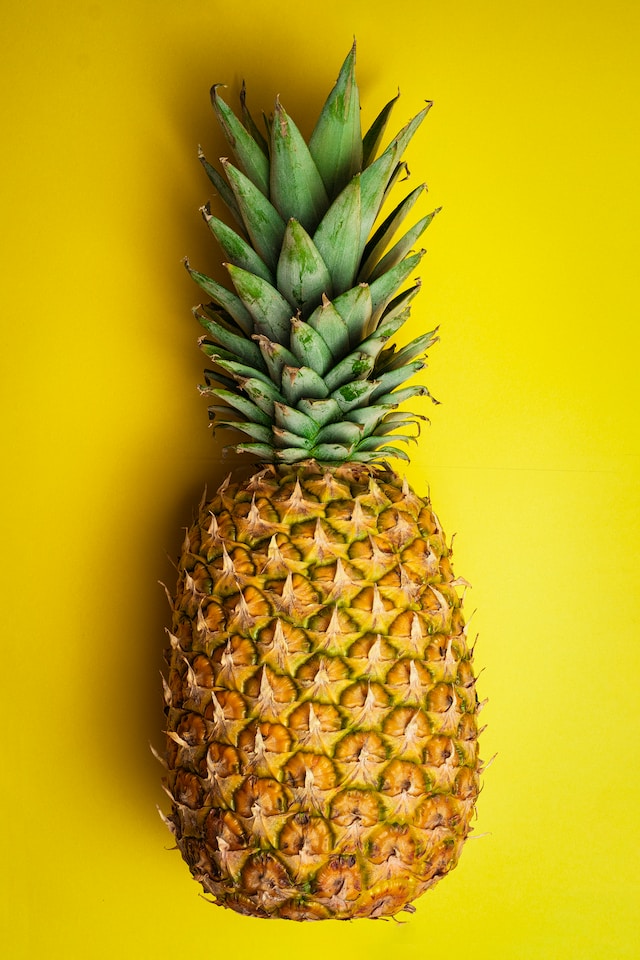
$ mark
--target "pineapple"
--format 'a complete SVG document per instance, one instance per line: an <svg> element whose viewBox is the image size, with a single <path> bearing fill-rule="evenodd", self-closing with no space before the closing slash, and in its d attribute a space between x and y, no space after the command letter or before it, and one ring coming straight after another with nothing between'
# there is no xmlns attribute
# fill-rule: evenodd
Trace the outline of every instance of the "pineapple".
<svg viewBox="0 0 640 960"><path fill-rule="evenodd" d="M201 392L211 397L213 424L243 434L234 450L253 455L246 475L225 480L211 501L204 498L181 552L164 688L167 737L165 788L173 804L167 822L192 873L217 904L251 916L305 920L381 917L414 910L412 902L456 865L471 824L479 788L478 703L459 590L450 565L451 550L428 499L418 496L386 461L407 455L396 443L412 439L420 417L401 408L405 400L427 394L425 386L405 384L424 367L424 354L437 338L430 330L400 349L391 340L406 320L419 283L405 288L424 251L410 252L434 215L426 215L396 240L396 232L425 189L419 185L384 218L378 217L391 189L407 172L401 156L432 104L428 103L381 152L379 147L394 101L387 103L363 139L353 47L307 144L279 101L263 136L248 112L243 88L240 121L213 87L211 100L236 162L223 159L225 178L201 156L206 171L235 222L233 228L204 208L204 218L222 248L231 282L228 288L185 264L209 300L194 311L206 333L199 343L212 364Z"/></svg>

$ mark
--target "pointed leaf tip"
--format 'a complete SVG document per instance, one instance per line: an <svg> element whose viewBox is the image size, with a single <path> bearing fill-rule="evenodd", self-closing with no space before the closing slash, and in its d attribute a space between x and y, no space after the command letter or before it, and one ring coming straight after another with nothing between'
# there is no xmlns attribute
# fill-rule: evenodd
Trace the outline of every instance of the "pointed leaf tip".
<svg viewBox="0 0 640 960"><path fill-rule="evenodd" d="M330 198L336 197L362 167L363 159L359 94L355 73L355 59L356 45L355 40L343 63L337 80L324 105L309 142L309 148L319 170Z"/></svg>
<svg viewBox="0 0 640 960"><path fill-rule="evenodd" d="M243 172L263 194L268 195L269 162L260 144L258 144L236 116L233 111L217 93L217 89L222 84L215 84L211 89L211 99L218 121L239 165Z"/></svg>

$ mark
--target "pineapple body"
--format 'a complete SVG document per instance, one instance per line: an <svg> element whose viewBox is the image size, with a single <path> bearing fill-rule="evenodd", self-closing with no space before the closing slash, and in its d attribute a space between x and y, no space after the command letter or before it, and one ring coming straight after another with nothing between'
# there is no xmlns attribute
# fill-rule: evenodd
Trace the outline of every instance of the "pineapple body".
<svg viewBox="0 0 640 960"><path fill-rule="evenodd" d="M203 501L196 521L187 533L179 565L165 693L168 739L166 787L174 803L168 822L194 876L219 904L250 915L301 920L387 916L402 910L456 865L472 819L479 781L475 679L449 547L429 501L420 497L389 467L364 464L324 465L312 460L292 465L267 465L245 481L226 481L210 502Z"/></svg>
<svg viewBox="0 0 640 960"><path fill-rule="evenodd" d="M430 109L430 101L382 147L395 98L385 105L362 137L354 47L346 58L307 143L278 100L263 136L250 116L243 91L239 118L213 88L212 103L235 162L222 160L223 175L200 156L230 222L203 208L204 219L222 249L232 289L185 264L207 299L194 311L205 332L199 343L209 362L201 392L209 398L212 426L236 433L235 451L248 454L259 464L249 478L225 481L211 502L204 501L184 543L175 595L165 691L167 745L165 786L173 804L167 821L193 874L216 903L245 914L298 920L389 916L405 908L456 865L473 816L480 770L474 673L449 548L428 500L418 497L388 465L389 457L409 459L402 445L416 438L425 417L406 409L405 402L430 395L418 377L438 331L425 329L409 342L396 342L421 285L412 279L425 251L415 247L437 210L405 229L404 222L426 191L421 183L387 212L392 191L409 176L403 154Z"/></svg>

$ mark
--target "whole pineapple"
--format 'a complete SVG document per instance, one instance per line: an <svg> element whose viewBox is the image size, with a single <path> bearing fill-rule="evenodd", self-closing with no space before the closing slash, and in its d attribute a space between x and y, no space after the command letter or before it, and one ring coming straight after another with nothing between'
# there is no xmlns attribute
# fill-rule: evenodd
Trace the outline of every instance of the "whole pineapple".
<svg viewBox="0 0 640 960"><path fill-rule="evenodd" d="M420 385L402 386L424 367L423 354L436 338L432 330L399 349L389 343L407 318L418 283L399 293L423 254L410 252L434 214L426 216L395 241L395 233L425 188L417 187L371 233L390 188L407 173L401 154L426 114L430 103L376 156L394 100L386 105L364 138L361 134L354 48L350 52L307 144L278 101L263 138L242 100L241 122L213 89L213 105L238 165L223 159L226 180L201 157L208 175L236 221L234 230L204 209L205 219L223 249L234 291L186 266L211 301L195 312L207 332L200 345L212 361L202 391L215 400L209 411L216 425L240 431L248 439L234 447L260 461L247 479L226 480L187 533L180 559L165 694L168 739L166 788L173 805L167 822L194 876L217 903L248 915L304 920L388 916L402 910L456 865L471 822L479 787L478 709L472 660L446 539L428 500L417 496L384 460L406 455L394 442L410 439L418 416L398 408L405 400L428 392Z"/></svg>

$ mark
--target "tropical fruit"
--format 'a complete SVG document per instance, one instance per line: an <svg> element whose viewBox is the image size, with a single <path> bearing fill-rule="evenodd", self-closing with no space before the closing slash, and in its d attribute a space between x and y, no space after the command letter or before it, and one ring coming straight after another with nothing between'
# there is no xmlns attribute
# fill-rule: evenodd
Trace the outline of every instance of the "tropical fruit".
<svg viewBox="0 0 640 960"><path fill-rule="evenodd" d="M420 418L402 405L428 391L411 380L424 367L424 354L437 338L432 329L400 347L392 340L406 320L419 283L406 286L423 253L411 251L434 214L424 216L397 239L397 232L425 188L415 188L386 215L380 214L393 186L407 175L402 154L430 107L430 103L380 151L379 147L395 100L388 102L363 138L353 47L307 144L279 102L262 135L247 108L243 89L239 120L213 87L212 102L236 162L222 160L225 177L201 157L233 226L204 209L205 220L224 251L230 287L186 266L209 300L195 311L206 332L200 345L211 361L201 391L210 397L213 424L243 434L233 449L252 455L249 469L224 481L212 499L204 497L181 552L164 689L167 739L165 787L173 805L166 820L192 873L216 903L247 915L300 920L386 916L413 909L412 902L455 866L469 832L479 788L478 698L460 597L466 583L453 577L450 548L428 498L417 495L387 462L407 454L396 444L414 437Z"/></svg>

